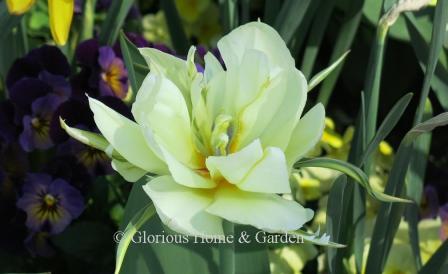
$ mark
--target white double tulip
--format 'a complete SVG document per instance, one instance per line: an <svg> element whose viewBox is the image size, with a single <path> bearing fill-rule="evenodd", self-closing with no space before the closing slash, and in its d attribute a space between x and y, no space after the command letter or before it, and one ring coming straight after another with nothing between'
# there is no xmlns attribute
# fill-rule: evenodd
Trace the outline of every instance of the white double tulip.
<svg viewBox="0 0 448 274"><path fill-rule="evenodd" d="M313 217L313 210L304 208L296 202L284 199L279 194L290 193L289 176L293 164L309 151L320 139L324 127L325 111L321 104L314 106L309 112L302 116L307 96L307 83L302 73L295 68L295 62L284 42L274 29L262 22L252 22L237 28L220 40L218 46L226 68L209 52L205 57L205 70L203 74L197 72L194 60L195 47L191 48L186 61L151 48L139 49L152 70L142 84L131 110L136 122L126 118L95 99L88 99L96 123L101 133L110 145L108 149L100 145L95 146L110 152L112 148L120 157L112 159L113 167L127 180L136 181L148 172L159 175L145 185L144 190L152 200L163 223L175 231L189 235L206 237L223 235L222 220L249 225L268 232L286 232L299 229ZM69 134L84 142L92 145L94 141L75 133L76 129L64 125Z"/></svg>

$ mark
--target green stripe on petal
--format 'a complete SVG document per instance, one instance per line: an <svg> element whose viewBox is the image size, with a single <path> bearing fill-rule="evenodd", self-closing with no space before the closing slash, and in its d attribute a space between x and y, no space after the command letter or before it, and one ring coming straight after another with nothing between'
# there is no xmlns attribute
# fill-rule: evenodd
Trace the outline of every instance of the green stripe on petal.
<svg viewBox="0 0 448 274"><path fill-rule="evenodd" d="M250 225L262 230L269 232L285 233L291 231L299 229L307 222L311 220L314 214L312 210L303 207L299 204L293 201L284 199L275 194L256 193L248 192L240 190L236 187L229 185L229 186L218 188L215 193L215 200L205 211L221 217L229 221L236 223Z"/></svg>
<svg viewBox="0 0 448 274"><path fill-rule="evenodd" d="M288 169L286 164L286 160L283 152L279 148L269 147L265 149L263 157L253 168L247 176L241 183L237 185L240 189L253 192L272 193L291 193L291 189L289 183Z"/></svg>
<svg viewBox="0 0 448 274"><path fill-rule="evenodd" d="M209 237L212 236L220 236L224 235L222 227L222 219L203 210L210 205L214 195L203 190L189 188L176 183L171 176L161 176L152 180L142 187L152 200L161 219L164 224L174 231L188 235Z"/></svg>
<svg viewBox="0 0 448 274"><path fill-rule="evenodd" d="M95 122L100 131L110 144L128 161L132 164L144 170L158 174L165 174L167 171L166 165L160 160L148 146L142 133L138 125L122 115L116 112L99 101L92 98L89 98L90 107L94 115Z"/></svg>

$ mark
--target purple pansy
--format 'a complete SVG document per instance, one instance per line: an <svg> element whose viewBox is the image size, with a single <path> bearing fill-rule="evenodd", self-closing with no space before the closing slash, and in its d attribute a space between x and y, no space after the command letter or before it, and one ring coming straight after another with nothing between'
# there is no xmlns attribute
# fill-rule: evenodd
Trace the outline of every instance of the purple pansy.
<svg viewBox="0 0 448 274"><path fill-rule="evenodd" d="M111 47L104 46L99 48L99 53L98 62L100 66L101 70L99 86L100 94L106 96L115 96L122 99L126 97L128 90L128 76L127 71L124 66L123 61L115 55L115 53Z"/></svg>
<svg viewBox="0 0 448 274"><path fill-rule="evenodd" d="M79 44L76 50L76 59L81 67L81 71L72 78L72 85L77 98L82 98L86 92L92 97L105 96L114 96L123 99L126 97L128 90L128 84L127 71L121 58L117 56L112 47L100 47L97 39L90 39Z"/></svg>
<svg viewBox="0 0 448 274"><path fill-rule="evenodd" d="M421 218L436 218L438 214L439 202L437 191L433 186L427 185L429 186L425 186L422 198L421 205Z"/></svg>
<svg viewBox="0 0 448 274"><path fill-rule="evenodd" d="M61 233L70 223L74 219L78 217L82 212L84 208L84 203L83 198L80 192L66 181L58 178L54 180L49 174L28 174L23 189L23 194L17 202L17 207L26 212L27 217L26 224L29 229L34 232L44 231L53 234Z"/></svg>
<svg viewBox="0 0 448 274"><path fill-rule="evenodd" d="M20 134L19 141L24 150L28 152L32 151L35 149L47 149L51 147L53 143L50 137L50 123L52 119L52 115L60 103L60 98L52 94L36 99L31 105L32 111L30 115L25 115L23 118L23 132Z"/></svg>

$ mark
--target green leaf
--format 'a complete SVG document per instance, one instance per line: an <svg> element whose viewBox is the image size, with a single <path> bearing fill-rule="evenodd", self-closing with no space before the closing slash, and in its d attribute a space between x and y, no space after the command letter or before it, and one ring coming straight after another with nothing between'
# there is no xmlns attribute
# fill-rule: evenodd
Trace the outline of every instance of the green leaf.
<svg viewBox="0 0 448 274"><path fill-rule="evenodd" d="M349 163L340 160L328 158L314 158L312 159L308 159L302 160L298 162L294 165L295 168L308 167L318 167L327 168L339 171L345 174L349 177L353 179L365 188L370 195L378 200L386 202L399 202L408 203L411 201L404 199L391 196L373 189L370 185L367 175L363 171L357 167Z"/></svg>
<svg viewBox="0 0 448 274"><path fill-rule="evenodd" d="M361 21L362 15L362 8L364 4L364 0L351 0L350 3L350 9L347 13L344 19L338 35L333 45L335 45L331 54L330 61L329 63L333 63L338 58L345 52L350 49L356 34ZM341 66L337 67L331 75L325 79L321 86L317 100L325 106L328 104L330 98L339 76L342 70L343 64Z"/></svg>
<svg viewBox="0 0 448 274"><path fill-rule="evenodd" d="M274 27L287 44L290 42L301 23L307 11L309 6L312 1L310 0L304 0L300 1L294 0L286 0L283 4L281 9L278 14L275 22Z"/></svg>
<svg viewBox="0 0 448 274"><path fill-rule="evenodd" d="M365 161L365 160L371 156L373 152L375 152L380 143L385 139L396 125L407 107L413 95L412 93L408 93L399 100L393 107L387 115L378 129L375 135L363 153L363 157L359 164L362 165Z"/></svg>
<svg viewBox="0 0 448 274"><path fill-rule="evenodd" d="M304 75L308 80L312 72L322 40L335 4L335 1L329 1L321 4L318 9L317 14L313 19L314 20L310 30L310 35L305 48L303 56L303 60L301 66L301 70ZM268 2L273 2L277 3L277 1L265 1Z"/></svg>
<svg viewBox="0 0 448 274"><path fill-rule="evenodd" d="M11 29L19 24L21 20L22 16L20 16L10 15L6 6L6 1L2 1L1 3L0 1L0 38L3 42L5 40L4 39L9 33Z"/></svg>
<svg viewBox="0 0 448 274"><path fill-rule="evenodd" d="M209 244L193 243L194 239L190 239L189 243L162 243L162 242L150 244L146 243L132 244L128 247L122 266L121 274L149 273L153 274L170 273L197 274L197 273L206 274L218 273L218 256L216 247ZM120 230L124 230L126 226L139 211L152 202L144 191L142 187L146 183L145 178L134 183L125 208L125 211ZM142 226L139 231L139 236L159 235L164 236L172 234L179 235L162 225L159 217L154 217Z"/></svg>
<svg viewBox="0 0 448 274"><path fill-rule="evenodd" d="M428 43L426 40L425 35L429 32L426 28L422 28L417 20L412 13L406 13L405 15L407 28L410 34L411 39L412 43L411 44L418 59L423 71L427 70L426 69L426 63L428 59L429 53L429 48ZM443 51L439 59L432 79L431 80L431 86L435 93L439 101L446 111L448 111L448 93L445 91L448 90L448 64L442 61L448 60L448 53Z"/></svg>
<svg viewBox="0 0 448 274"><path fill-rule="evenodd" d="M335 70L335 68L339 66L345 59L349 52L350 51L347 51L339 58L332 64L328 67L321 71L311 78L308 85L308 92L310 91L326 78L329 75Z"/></svg>
<svg viewBox="0 0 448 274"><path fill-rule="evenodd" d="M160 2L161 6L164 12L173 45L174 49L181 55L186 55L190 46L178 12L173 0L164 0Z"/></svg>
<svg viewBox="0 0 448 274"><path fill-rule="evenodd" d="M220 271L219 273L224 274L236 274L235 257L236 252L235 247L235 242L230 243L226 243L220 244L219 249L219 253L220 261L219 265ZM223 223L223 229L226 236L233 236L235 239L235 231L234 224L228 221L224 220Z"/></svg>
<svg viewBox="0 0 448 274"><path fill-rule="evenodd" d="M431 83L436 67L439 56L442 50L445 37L446 33L446 29L448 22L448 0L438 0L435 12L432 34L429 53L423 85L421 95L418 106L416 114L414 120L414 125L421 122L423 116L425 105L429 92Z"/></svg>
<svg viewBox="0 0 448 274"><path fill-rule="evenodd" d="M119 31L122 27L122 26L131 7L135 2L132 0L113 0L111 5L108 10L106 18L101 27L100 35L99 36L99 40L101 44L106 44L110 46L114 44L118 37Z"/></svg>
<svg viewBox="0 0 448 274"><path fill-rule="evenodd" d="M373 232L369 254L366 267L366 274L381 273L383 269L395 235L399 225L404 210L404 206L400 204L381 204ZM412 156L412 145L416 138L422 134L430 131L437 127L448 124L448 112L438 115L424 122L417 125L408 132L403 139L398 149L386 186L385 192L389 195L400 195L403 191L404 183L410 160Z"/></svg>
<svg viewBox="0 0 448 274"><path fill-rule="evenodd" d="M117 249L115 273L119 274L128 248L134 236L140 228L156 214L155 208L153 204L149 204L140 210L132 219L128 224L122 235L118 234L120 237L119 243Z"/></svg>
<svg viewBox="0 0 448 274"><path fill-rule="evenodd" d="M219 0L221 15L223 25L224 29L224 33L227 33L238 26L238 9L237 0Z"/></svg>
<svg viewBox="0 0 448 274"><path fill-rule="evenodd" d="M144 59L141 55L137 48L126 36L123 31L120 34L120 45L123 57L126 67L128 71L128 77L131 85L132 91L132 96L133 98L129 101L133 102L138 91L143 81L147 74L146 72L136 68L136 64L146 67L144 64L146 63Z"/></svg>
<svg viewBox="0 0 448 274"><path fill-rule="evenodd" d="M338 248L342 248L346 247L345 245L337 243L330 241L330 236L325 233L321 235L320 236L320 231L318 230L314 233L301 230L297 230L292 232L288 232L288 234L297 236L302 238L305 240L317 245L327 247Z"/></svg>
<svg viewBox="0 0 448 274"><path fill-rule="evenodd" d="M275 21L275 19L277 15L280 10L281 6L281 1L265 1L264 11L264 15L263 19L264 22L270 25L273 25Z"/></svg>
<svg viewBox="0 0 448 274"><path fill-rule="evenodd" d="M340 175L334 182L329 194L328 199L326 217L326 225L327 233L333 237L333 241L340 243L347 244L350 232L347 227L351 222L352 211L350 207L352 206L352 195L348 194L353 192L354 184L347 183L347 175ZM335 249L328 249L326 250L328 265L330 273L343 273L343 257L345 253L345 250Z"/></svg>
<svg viewBox="0 0 448 274"><path fill-rule="evenodd" d="M419 272L419 274L442 274L447 272L448 270L448 240L445 240L444 242L437 250L423 267Z"/></svg>

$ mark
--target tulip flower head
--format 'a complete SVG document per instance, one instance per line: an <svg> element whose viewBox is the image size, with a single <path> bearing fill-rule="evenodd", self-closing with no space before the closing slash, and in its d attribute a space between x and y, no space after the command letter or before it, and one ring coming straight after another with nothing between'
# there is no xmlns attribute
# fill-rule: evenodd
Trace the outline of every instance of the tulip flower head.
<svg viewBox="0 0 448 274"><path fill-rule="evenodd" d="M307 83L302 73L295 68L295 62L281 37L272 27L260 22L253 22L239 27L221 39L217 44L225 64L225 70L215 56L209 52L205 57L205 69L203 73L197 71L194 61L195 47L191 48L186 61L152 48L144 48L139 50L149 64L151 71L143 82L132 107L132 112L135 122L122 116L95 99L88 98L97 125L105 140L63 125L69 134L83 142L108 151L112 158L112 166L127 180L136 181L147 173L161 175L151 180L144 186L144 190L152 200L163 223L175 231L189 235L208 237L223 235L222 219L235 223L249 225L268 232L286 232L299 229L313 217L313 211L293 201L282 198L279 194L290 193L289 175L293 165L319 142L325 125L325 111L320 103L302 115L307 96Z"/></svg>
<svg viewBox="0 0 448 274"><path fill-rule="evenodd" d="M53 38L55 42L59 45L65 45L67 41L74 11L74 4L75 0L48 0L48 7L50 23L50 27ZM9 13L16 15L20 15L28 11L34 4L36 0L7 0L6 2Z"/></svg>

